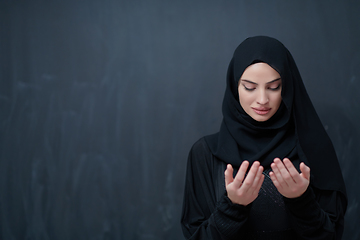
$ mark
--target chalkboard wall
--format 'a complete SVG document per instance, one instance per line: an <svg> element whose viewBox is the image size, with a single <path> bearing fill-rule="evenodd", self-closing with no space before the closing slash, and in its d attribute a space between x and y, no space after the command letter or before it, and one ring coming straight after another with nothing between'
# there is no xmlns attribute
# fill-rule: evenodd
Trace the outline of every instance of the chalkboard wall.
<svg viewBox="0 0 360 240"><path fill-rule="evenodd" d="M308 0L296 1L196 0L167 1L161 0L105 0L21 1L1 0L0 5L0 239L75 239L176 240L183 239L180 222L187 155L192 144L202 136L216 132L220 127L222 98L224 93L226 70L234 49L246 36L267 35L277 38L287 46L295 58L310 96L335 146L347 186L349 198L344 239L360 239L360 186L359 164L360 128L358 122L360 118L360 1L318 1Z"/></svg>

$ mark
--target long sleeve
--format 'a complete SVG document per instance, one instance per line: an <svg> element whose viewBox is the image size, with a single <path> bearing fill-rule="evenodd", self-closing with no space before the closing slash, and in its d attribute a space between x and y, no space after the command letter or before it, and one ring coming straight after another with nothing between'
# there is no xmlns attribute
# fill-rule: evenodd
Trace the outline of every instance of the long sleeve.
<svg viewBox="0 0 360 240"><path fill-rule="evenodd" d="M223 174L226 165L216 160L210 152L204 140L200 139L193 147L190 152L188 160L186 178L182 217L181 222L184 235L186 239L201 240L224 239L222 240L241 239L239 236L245 236L241 233L245 230L249 211L249 207L234 204L229 200L224 192L224 179Z"/></svg>
<svg viewBox="0 0 360 240"><path fill-rule="evenodd" d="M290 199L288 198L284 198L285 205L289 214L292 228L297 232L301 239L333 240L338 240L342 237L344 226L344 217L346 205L346 200L340 196L342 195L335 191L326 191L314 189L309 187L305 193L298 198Z"/></svg>
<svg viewBox="0 0 360 240"><path fill-rule="evenodd" d="M192 147L189 155L187 167L182 216L181 222L184 235L189 240L197 240L268 239L277 239L340 240L344 229L344 216L346 208L346 198L338 192L329 190L325 191L310 187L300 198L289 199L284 197L279 193L268 175L269 169L264 170L265 178L257 199L246 207L232 203L226 196L224 181L224 173L226 165L211 154L205 141L201 139Z"/></svg>

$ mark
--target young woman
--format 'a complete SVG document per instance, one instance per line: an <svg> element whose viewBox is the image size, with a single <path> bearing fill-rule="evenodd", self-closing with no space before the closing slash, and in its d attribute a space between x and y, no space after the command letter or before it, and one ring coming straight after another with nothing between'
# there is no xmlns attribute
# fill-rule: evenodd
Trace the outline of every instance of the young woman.
<svg viewBox="0 0 360 240"><path fill-rule="evenodd" d="M181 223L186 239L200 240L257 239L275 240L288 239L341 239L344 226L344 216L347 205L345 185L333 146L312 105L292 56L282 43L270 37L259 36L247 39L238 46L229 65L227 77L227 84L222 108L223 120L219 132L202 138L194 144L189 154Z"/></svg>

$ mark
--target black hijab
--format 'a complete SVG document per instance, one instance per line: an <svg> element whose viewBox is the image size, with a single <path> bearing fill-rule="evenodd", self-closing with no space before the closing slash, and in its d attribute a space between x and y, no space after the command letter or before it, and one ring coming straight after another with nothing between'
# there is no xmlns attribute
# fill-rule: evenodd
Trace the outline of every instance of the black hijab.
<svg viewBox="0 0 360 240"><path fill-rule="evenodd" d="M307 93L299 72L292 56L285 46L277 40L269 37L258 36L246 39L238 46L228 67L227 84L222 107L223 119L219 133L205 138L213 154L218 158L226 163L230 163L235 167L239 167L243 160L247 160L251 163L257 160L266 168L270 166L274 158L278 157L282 159L286 157L300 160L295 165L298 169L298 164L301 160L311 168L311 185L323 190L338 190L346 196L345 186L340 167L332 144L315 110ZM250 65L257 62L263 62L268 64L280 74L282 81L282 102L276 114L264 122L257 122L247 115L239 103L238 92L238 82L245 69Z"/></svg>

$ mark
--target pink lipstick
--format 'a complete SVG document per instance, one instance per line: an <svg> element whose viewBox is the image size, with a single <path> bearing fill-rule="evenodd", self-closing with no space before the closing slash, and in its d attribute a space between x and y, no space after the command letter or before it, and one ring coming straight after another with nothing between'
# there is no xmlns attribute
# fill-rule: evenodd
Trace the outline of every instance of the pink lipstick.
<svg viewBox="0 0 360 240"><path fill-rule="evenodd" d="M256 113L260 115L265 115L270 112L271 108L252 108L255 112Z"/></svg>

